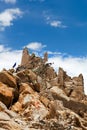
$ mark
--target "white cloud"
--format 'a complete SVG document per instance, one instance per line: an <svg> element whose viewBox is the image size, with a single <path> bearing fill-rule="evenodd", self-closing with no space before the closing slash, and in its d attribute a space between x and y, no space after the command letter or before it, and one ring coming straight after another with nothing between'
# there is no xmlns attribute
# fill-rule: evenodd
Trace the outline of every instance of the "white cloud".
<svg viewBox="0 0 87 130"><path fill-rule="evenodd" d="M48 55L61 55L62 53L61 52L57 52L47 51L48 53Z"/></svg>
<svg viewBox="0 0 87 130"><path fill-rule="evenodd" d="M5 45L0 45L0 70L2 70L4 68L8 69L12 68L13 65L16 61L17 65L19 65L21 61L22 51L23 50L13 50L10 48L3 46Z"/></svg>
<svg viewBox="0 0 87 130"><path fill-rule="evenodd" d="M43 43L37 42L32 42L27 45L25 46L28 48L35 51L39 51L43 48L47 46L42 44Z"/></svg>
<svg viewBox="0 0 87 130"><path fill-rule="evenodd" d="M10 51L11 48L7 48L3 45L0 45L0 53Z"/></svg>
<svg viewBox="0 0 87 130"><path fill-rule="evenodd" d="M57 28L57 27L60 28L66 28L68 26L63 25L61 21L55 20L54 21L50 21L47 23L51 25L50 26Z"/></svg>
<svg viewBox="0 0 87 130"><path fill-rule="evenodd" d="M66 28L68 27L61 22L63 21L56 19L58 18L54 19L56 18L52 15L48 15L47 13L49 12L43 11L44 19L45 17L46 24L50 25L51 27L60 28Z"/></svg>
<svg viewBox="0 0 87 130"><path fill-rule="evenodd" d="M19 8L16 8L12 9L7 9L3 12L0 13L0 29L1 31L5 29L5 27L9 27L9 26L13 25L13 20L17 19L17 18L22 16L23 13L22 12Z"/></svg>
<svg viewBox="0 0 87 130"><path fill-rule="evenodd" d="M4 46L2 45L0 45L0 52L3 52L4 50Z"/></svg>
<svg viewBox="0 0 87 130"><path fill-rule="evenodd" d="M49 62L54 63L52 66L54 67L57 72L58 70L58 68L61 67L71 76L77 76L81 73L82 73L84 77L84 82L85 92L87 95L87 57L80 58L68 56L69 57L65 57L61 55L60 56L58 55L59 56L54 56L50 58L49 57Z"/></svg>
<svg viewBox="0 0 87 130"><path fill-rule="evenodd" d="M16 0L0 0L6 3L8 3L15 4L16 2Z"/></svg>

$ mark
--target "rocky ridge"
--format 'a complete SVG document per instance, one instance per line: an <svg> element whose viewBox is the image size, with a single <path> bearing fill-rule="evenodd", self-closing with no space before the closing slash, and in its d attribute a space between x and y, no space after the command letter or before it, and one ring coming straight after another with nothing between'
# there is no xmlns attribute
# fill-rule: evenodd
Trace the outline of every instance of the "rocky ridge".
<svg viewBox="0 0 87 130"><path fill-rule="evenodd" d="M15 71L12 67L12 69L8 70L3 69L0 73L0 130L53 130L87 130L87 97L84 93L84 80L82 74L81 74L77 77L70 78L67 74L62 68L59 68L58 75L55 71L51 66L51 63L48 63L48 54L46 53L44 54L44 58L37 57L34 53L30 55L27 48L24 48L21 63L16 69Z"/></svg>

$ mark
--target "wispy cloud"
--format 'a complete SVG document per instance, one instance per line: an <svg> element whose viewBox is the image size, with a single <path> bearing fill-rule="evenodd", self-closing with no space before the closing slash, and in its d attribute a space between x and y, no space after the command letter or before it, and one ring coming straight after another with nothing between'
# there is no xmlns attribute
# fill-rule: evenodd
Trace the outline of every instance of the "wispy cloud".
<svg viewBox="0 0 87 130"><path fill-rule="evenodd" d="M59 52L56 52L48 51L46 52L50 55L61 55L63 53Z"/></svg>
<svg viewBox="0 0 87 130"><path fill-rule="evenodd" d="M22 16L23 12L18 8L13 8L15 9L7 9L0 13L0 31L3 31L5 28L13 25L13 20L17 19L17 18Z"/></svg>
<svg viewBox="0 0 87 130"><path fill-rule="evenodd" d="M7 3L14 4L16 3L16 0L1 0L1 1L6 3L9 4Z"/></svg>
<svg viewBox="0 0 87 130"><path fill-rule="evenodd" d="M51 27L58 28L67 28L67 26L63 24L64 23L60 20L59 20L52 15L48 15L46 11L43 12L43 13L45 20L46 24L50 25Z"/></svg>
<svg viewBox="0 0 87 130"><path fill-rule="evenodd" d="M68 27L64 25L63 26L62 21L54 20L53 21L49 21L46 23L53 27L58 28L66 28Z"/></svg>
<svg viewBox="0 0 87 130"><path fill-rule="evenodd" d="M11 48L7 48L3 45L0 45L0 53L10 51Z"/></svg>
<svg viewBox="0 0 87 130"><path fill-rule="evenodd" d="M38 51L43 50L41 49L47 46L42 44L43 43L37 42L32 42L27 45L25 46L28 48L35 51Z"/></svg>

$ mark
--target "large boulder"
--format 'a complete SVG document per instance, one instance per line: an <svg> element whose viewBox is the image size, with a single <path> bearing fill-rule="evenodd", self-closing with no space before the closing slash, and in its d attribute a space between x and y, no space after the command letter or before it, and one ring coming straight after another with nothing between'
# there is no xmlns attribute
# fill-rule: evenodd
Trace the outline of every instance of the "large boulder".
<svg viewBox="0 0 87 130"><path fill-rule="evenodd" d="M0 100L0 111L7 110L7 109L6 105L2 102Z"/></svg>
<svg viewBox="0 0 87 130"><path fill-rule="evenodd" d="M22 113L22 115L23 115L27 118L25 119L33 118L31 119L36 121L41 120L48 114L48 111L46 107L44 105L40 100L39 94L32 89L28 84L24 83L22 83L20 87L20 91L19 89L20 94L19 97L18 102L17 102L13 105L11 109L14 111L19 112L17 113Z"/></svg>
<svg viewBox="0 0 87 130"><path fill-rule="evenodd" d="M31 82L35 80L36 80L37 76L36 75L33 71L26 69L25 70L19 71L17 74L17 75L20 79L22 83Z"/></svg>
<svg viewBox="0 0 87 130"><path fill-rule="evenodd" d="M53 94L55 98L58 97L60 97L66 99L67 101L70 100L69 97L68 98L64 91L56 86L53 86L50 90L50 91L52 94L52 96Z"/></svg>
<svg viewBox="0 0 87 130"><path fill-rule="evenodd" d="M14 93L14 89L9 87L6 85L0 82L0 101L2 101L7 107L11 105L14 97L13 91Z"/></svg>
<svg viewBox="0 0 87 130"><path fill-rule="evenodd" d="M25 83L30 84L31 88L32 88L36 91L40 92L41 88L42 88L41 83L38 82L38 79L36 75L33 71L26 69L26 70L18 72L17 75L17 77L19 77L21 81L21 83Z"/></svg>
<svg viewBox="0 0 87 130"><path fill-rule="evenodd" d="M9 87L16 88L17 86L15 77L9 72L7 71L3 71L1 72L0 73L0 82L1 82L9 86Z"/></svg>
<svg viewBox="0 0 87 130"><path fill-rule="evenodd" d="M34 92L34 91L29 84L25 83L21 83L19 91L19 93L21 93L25 94L23 93L28 94L26 93L33 94Z"/></svg>
<svg viewBox="0 0 87 130"><path fill-rule="evenodd" d="M26 75L24 70L20 71L17 73L17 76L20 80L20 82L25 83L25 82L29 82L29 78L27 74Z"/></svg>

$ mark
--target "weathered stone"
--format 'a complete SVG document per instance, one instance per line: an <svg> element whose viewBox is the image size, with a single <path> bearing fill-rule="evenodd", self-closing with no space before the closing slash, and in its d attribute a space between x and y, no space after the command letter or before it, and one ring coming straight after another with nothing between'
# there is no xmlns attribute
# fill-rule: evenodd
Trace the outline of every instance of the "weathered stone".
<svg viewBox="0 0 87 130"><path fill-rule="evenodd" d="M77 100L82 100L84 97L84 83L82 74L81 74L77 77L72 77L74 78L69 77L66 73L62 68L59 68L58 79L58 85L59 83L58 87L59 85L61 89L63 89L67 96L70 97L75 98Z"/></svg>
<svg viewBox="0 0 87 130"><path fill-rule="evenodd" d="M48 107L49 106L50 100L49 101L46 97L42 96L41 95L40 100L45 106L46 107Z"/></svg>
<svg viewBox="0 0 87 130"><path fill-rule="evenodd" d="M9 72L13 74L15 71L13 68L8 70L10 71Z"/></svg>
<svg viewBox="0 0 87 130"><path fill-rule="evenodd" d="M52 83L46 82L46 86L48 90L49 89L52 87L51 84Z"/></svg>
<svg viewBox="0 0 87 130"><path fill-rule="evenodd" d="M20 71L17 73L17 75L22 83L29 82L29 78L28 75L26 75L24 70Z"/></svg>
<svg viewBox="0 0 87 130"><path fill-rule="evenodd" d="M71 79L62 68L59 68L58 77L58 82L61 88L63 89L64 87L64 82L66 81L70 81Z"/></svg>
<svg viewBox="0 0 87 130"><path fill-rule="evenodd" d="M11 121L0 121L0 128L4 129L5 130L22 130L22 127L18 124L16 122L9 120Z"/></svg>
<svg viewBox="0 0 87 130"><path fill-rule="evenodd" d="M30 117L35 120L40 120L41 118L41 120L47 115L48 111L42 103L40 102L38 93L34 92L30 87L31 86L26 85L28 84L22 83L22 86L20 86L20 94L18 102L16 103L12 106L12 110L17 111L15 112L19 112L23 111L23 115L27 116L26 117L26 118L30 118Z"/></svg>
<svg viewBox="0 0 87 130"><path fill-rule="evenodd" d="M34 90L38 92L40 92L42 86L38 83L36 82L34 85Z"/></svg>
<svg viewBox="0 0 87 130"><path fill-rule="evenodd" d="M50 90L53 95L55 95L55 97L58 96L65 98L67 101L70 100L69 97L67 97L63 90L57 87L58 86L53 86Z"/></svg>
<svg viewBox="0 0 87 130"><path fill-rule="evenodd" d="M30 70L28 70L28 75L31 81L38 79L37 78L36 74L32 71Z"/></svg>
<svg viewBox="0 0 87 130"><path fill-rule="evenodd" d="M39 76L37 76L37 82L41 84L43 81L41 77Z"/></svg>
<svg viewBox="0 0 87 130"><path fill-rule="evenodd" d="M27 94L27 93L32 94L34 93L34 91L30 86L29 84L25 83L21 83L19 91L20 93Z"/></svg>
<svg viewBox="0 0 87 130"><path fill-rule="evenodd" d="M44 53L44 63L48 61L48 53L46 53L48 52Z"/></svg>
<svg viewBox="0 0 87 130"><path fill-rule="evenodd" d="M59 117L59 113L57 112L62 111L64 110L63 103L61 101L55 100L56 101L51 101L49 104L49 112L47 116L47 118L51 119L52 118Z"/></svg>
<svg viewBox="0 0 87 130"><path fill-rule="evenodd" d="M17 86L16 81L13 75L6 71L2 71L1 73L0 71L0 82L1 82L9 86L9 87L16 88Z"/></svg>
<svg viewBox="0 0 87 130"><path fill-rule="evenodd" d="M52 85L50 86L59 86L58 81L58 77L57 77L53 79L48 82Z"/></svg>
<svg viewBox="0 0 87 130"><path fill-rule="evenodd" d="M12 104L11 110L17 112L17 113L22 111L22 104L20 102L16 102L13 106Z"/></svg>
<svg viewBox="0 0 87 130"><path fill-rule="evenodd" d="M7 110L7 108L5 104L0 101L0 111Z"/></svg>
<svg viewBox="0 0 87 130"><path fill-rule="evenodd" d="M9 115L4 112L0 112L0 121L7 121L12 119L8 116Z"/></svg>
<svg viewBox="0 0 87 130"><path fill-rule="evenodd" d="M29 59L29 55L28 48L25 47L23 51L22 57L21 66L26 66L26 64L28 64Z"/></svg>
<svg viewBox="0 0 87 130"><path fill-rule="evenodd" d="M45 72L46 78L50 79L49 80L53 79L57 76L55 70L51 67L47 67L47 68Z"/></svg>
<svg viewBox="0 0 87 130"><path fill-rule="evenodd" d="M0 101L2 101L7 107L11 105L14 97L14 93L13 95L14 89L12 88L10 88L6 85L0 82Z"/></svg>
<svg viewBox="0 0 87 130"><path fill-rule="evenodd" d="M72 84L73 89L72 87L73 91L71 93L70 97L74 98L78 100L82 100L84 96L84 83L82 74L81 73L78 77L74 77L72 80L73 86Z"/></svg>
<svg viewBox="0 0 87 130"><path fill-rule="evenodd" d="M18 116L17 113L14 112L10 110L6 109L3 111L11 118L16 118Z"/></svg>

